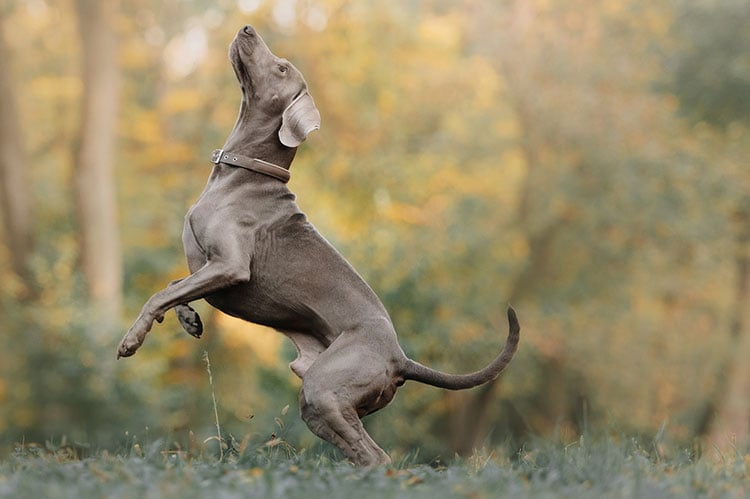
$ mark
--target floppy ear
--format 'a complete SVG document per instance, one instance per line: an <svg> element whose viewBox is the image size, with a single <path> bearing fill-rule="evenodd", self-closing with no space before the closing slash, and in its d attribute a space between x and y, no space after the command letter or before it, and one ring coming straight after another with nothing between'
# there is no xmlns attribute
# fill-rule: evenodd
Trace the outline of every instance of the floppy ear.
<svg viewBox="0 0 750 499"><path fill-rule="evenodd" d="M294 99L284 111L282 115L282 124L278 133L281 143L288 147L297 147L304 140L311 131L319 129L321 120L320 114L314 103L313 99L307 91L305 91Z"/></svg>

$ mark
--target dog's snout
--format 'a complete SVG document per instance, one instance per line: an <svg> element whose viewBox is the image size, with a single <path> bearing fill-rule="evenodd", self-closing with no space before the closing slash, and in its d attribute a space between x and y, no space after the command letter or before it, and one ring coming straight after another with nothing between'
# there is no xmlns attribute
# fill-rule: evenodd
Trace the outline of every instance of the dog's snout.
<svg viewBox="0 0 750 499"><path fill-rule="evenodd" d="M244 26L241 31L243 34L253 37L257 34L256 33L253 27L249 25Z"/></svg>

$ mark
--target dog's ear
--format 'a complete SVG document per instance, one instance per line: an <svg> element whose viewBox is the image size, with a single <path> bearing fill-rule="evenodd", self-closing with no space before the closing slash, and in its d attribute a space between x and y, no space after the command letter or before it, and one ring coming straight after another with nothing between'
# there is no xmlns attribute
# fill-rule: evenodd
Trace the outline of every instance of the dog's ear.
<svg viewBox="0 0 750 499"><path fill-rule="evenodd" d="M306 90L292 101L282 114L282 124L278 133L281 143L288 147L296 147L307 138L307 136L311 131L319 129L321 120L320 114L314 103L312 96Z"/></svg>

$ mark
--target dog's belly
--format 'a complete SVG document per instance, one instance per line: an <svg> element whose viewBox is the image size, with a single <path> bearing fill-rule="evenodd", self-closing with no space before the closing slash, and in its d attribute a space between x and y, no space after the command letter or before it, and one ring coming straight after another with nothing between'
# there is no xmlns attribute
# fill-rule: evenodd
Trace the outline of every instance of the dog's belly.
<svg viewBox="0 0 750 499"><path fill-rule="evenodd" d="M293 331L311 334L322 339L326 338L331 341L344 331L351 330L363 317L384 316L382 305L370 288L355 274L346 275L352 267L346 266L345 271L337 274L322 274L317 266L304 262L292 262L285 258L284 273L279 266L271 265L271 271L265 268L261 270L254 266L249 282L233 286L213 293L206 297L207 302L226 314L283 331Z"/></svg>
<svg viewBox="0 0 750 499"><path fill-rule="evenodd" d="M290 330L302 332L311 332L322 327L321 321L312 314L294 310L263 293L252 283L234 286L207 296L206 301L214 307L227 314L250 322L263 325L282 330Z"/></svg>

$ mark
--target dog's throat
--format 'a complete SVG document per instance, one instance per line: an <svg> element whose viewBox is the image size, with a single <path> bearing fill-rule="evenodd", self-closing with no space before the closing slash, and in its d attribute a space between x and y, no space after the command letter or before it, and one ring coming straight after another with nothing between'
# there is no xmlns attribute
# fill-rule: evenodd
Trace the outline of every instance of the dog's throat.
<svg viewBox="0 0 750 499"><path fill-rule="evenodd" d="M214 164L225 164L245 169L266 175L276 179L286 184L290 179L290 171L282 167L266 161L234 153L221 149L217 149L212 152L211 161Z"/></svg>

